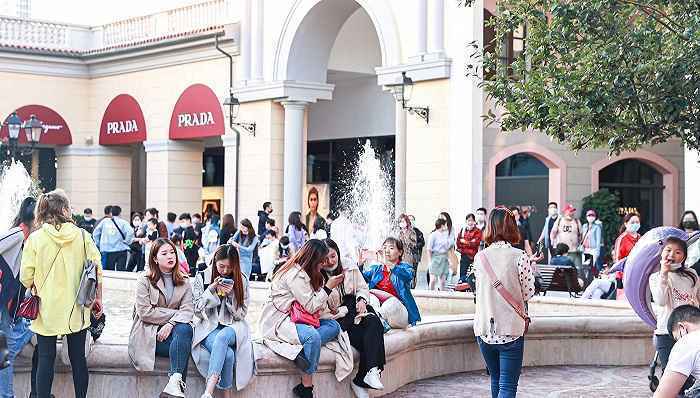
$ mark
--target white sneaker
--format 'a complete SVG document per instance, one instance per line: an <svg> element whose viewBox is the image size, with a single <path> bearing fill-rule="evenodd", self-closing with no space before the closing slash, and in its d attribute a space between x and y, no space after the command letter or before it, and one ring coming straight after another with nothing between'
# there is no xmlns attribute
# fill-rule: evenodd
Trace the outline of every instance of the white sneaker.
<svg viewBox="0 0 700 398"><path fill-rule="evenodd" d="M175 374L171 375L168 383L161 394L160 394L159 398L185 398L185 391L186 387L185 383L182 379L182 375L178 373L173 373Z"/></svg>
<svg viewBox="0 0 700 398"><path fill-rule="evenodd" d="M375 368L370 369L366 375L363 380L367 385L374 389L380 390L385 389L380 379L380 371L377 367L373 367Z"/></svg>
<svg viewBox="0 0 700 398"><path fill-rule="evenodd" d="M201 397L202 398L212 398L214 397L210 394L205 392Z"/></svg>
<svg viewBox="0 0 700 398"><path fill-rule="evenodd" d="M355 384L355 383L351 381L351 388L353 392L357 398L370 398L369 393L366 388L364 388Z"/></svg>

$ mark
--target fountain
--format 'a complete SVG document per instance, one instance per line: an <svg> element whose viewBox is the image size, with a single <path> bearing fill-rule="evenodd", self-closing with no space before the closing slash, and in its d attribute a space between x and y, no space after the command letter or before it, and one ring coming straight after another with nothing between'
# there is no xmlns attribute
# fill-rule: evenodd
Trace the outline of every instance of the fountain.
<svg viewBox="0 0 700 398"><path fill-rule="evenodd" d="M338 244L347 261L356 262L359 251L363 249L375 250L380 247L384 239L390 235L394 227L394 207L390 175L386 167L382 166L381 162L368 139L361 149L357 163L348 177L346 185L341 188L343 193L339 208L340 217L333 222L331 229L332 237Z"/></svg>
<svg viewBox="0 0 700 398"><path fill-rule="evenodd" d="M3 203L0 207L0 231L7 231L10 227L18 211L22 201L28 196L38 197L41 191L37 184L31 178L22 163L15 161L4 165L0 171L0 203Z"/></svg>

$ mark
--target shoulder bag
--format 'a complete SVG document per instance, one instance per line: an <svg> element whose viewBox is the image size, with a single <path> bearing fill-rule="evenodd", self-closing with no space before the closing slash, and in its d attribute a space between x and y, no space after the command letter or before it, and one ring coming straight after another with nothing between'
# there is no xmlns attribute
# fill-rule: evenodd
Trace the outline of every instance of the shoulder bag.
<svg viewBox="0 0 700 398"><path fill-rule="evenodd" d="M96 298L97 288L97 265L91 260L89 258L87 254L85 235L83 231L84 258L84 266L80 281L76 302L82 306L88 306L92 305Z"/></svg>
<svg viewBox="0 0 700 398"><path fill-rule="evenodd" d="M30 296L25 298L18 306L17 315L21 317L25 318L29 320L35 320L38 316L41 299L38 295L38 290L35 286L30 292ZM60 246L42 283L42 288L52 270L56 260L62 248ZM37 291L35 295L33 291Z"/></svg>
<svg viewBox="0 0 700 398"><path fill-rule="evenodd" d="M520 303L520 301L516 300L508 290L503 286L502 282L498 279L485 254L480 252L480 256L482 260L483 267L492 282L492 285L501 296L525 322L525 327L523 335L527 334L531 320L526 311Z"/></svg>

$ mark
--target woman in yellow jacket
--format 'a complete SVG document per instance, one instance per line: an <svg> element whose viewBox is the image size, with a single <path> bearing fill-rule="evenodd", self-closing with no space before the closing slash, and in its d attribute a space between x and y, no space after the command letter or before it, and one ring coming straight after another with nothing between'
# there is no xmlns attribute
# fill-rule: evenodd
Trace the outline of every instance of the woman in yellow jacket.
<svg viewBox="0 0 700 398"><path fill-rule="evenodd" d="M100 255L90 235L75 225L72 220L69 200L64 191L56 190L40 195L36 210L36 229L25 242L20 273L21 283L41 299L38 316L31 324L30 329L37 334L38 346L37 383L38 397L45 398L50 397L54 373L54 366L56 354L56 336L63 335L67 337L69 356L73 375L75 398L86 398L88 385L88 372L85 354L86 329L90 326L90 316L91 308L77 305L76 299L86 256L98 265L98 286L97 299L93 307L99 316L101 311L101 296L102 274L100 263Z"/></svg>

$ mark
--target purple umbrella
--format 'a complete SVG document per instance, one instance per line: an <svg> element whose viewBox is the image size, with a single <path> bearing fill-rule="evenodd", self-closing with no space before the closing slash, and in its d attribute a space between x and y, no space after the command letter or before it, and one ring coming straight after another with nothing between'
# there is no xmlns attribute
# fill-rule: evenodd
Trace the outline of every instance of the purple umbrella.
<svg viewBox="0 0 700 398"><path fill-rule="evenodd" d="M669 237L676 237L688 241L688 233L674 227L657 227L645 233L636 244L627 258L624 265L624 278L625 296L633 309L643 321L652 327L656 328L656 317L651 307L651 295L649 285L649 276L660 269L660 257L663 241Z"/></svg>

